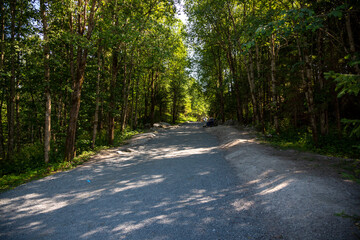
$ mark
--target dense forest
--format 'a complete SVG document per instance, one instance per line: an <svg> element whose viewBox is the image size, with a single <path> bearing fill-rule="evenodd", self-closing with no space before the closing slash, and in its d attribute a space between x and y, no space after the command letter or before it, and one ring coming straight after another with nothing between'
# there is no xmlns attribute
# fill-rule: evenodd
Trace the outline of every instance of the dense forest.
<svg viewBox="0 0 360 240"><path fill-rule="evenodd" d="M360 1L331 1L327 0L309 1L272 1L252 0L248 1L220 0L197 1L187 0L185 6L189 20L188 33L192 43L192 48L195 52L194 63L198 79L204 88L205 97L210 103L209 114L213 115L223 122L230 118L242 124L251 124L270 136L278 136L308 143L318 149L332 144L334 151L350 152L352 156L359 157L360 143L360 100L359 96L360 86L359 50L360 36Z"/></svg>
<svg viewBox="0 0 360 240"><path fill-rule="evenodd" d="M293 132L292 137L305 138L315 146L322 147L330 139L335 142L341 139L355 156L360 151L360 67L360 18L358 1L303 0L299 1L231 0L180 1L168 0L31 0L1 0L0 89L0 162L2 175L40 166L56 161L70 161L81 152L101 146L113 146L117 144L117 137L129 131L145 128L159 121L175 123L188 120L200 120L206 116L216 117L221 124L231 119L241 124L252 125L262 132L274 135ZM188 18L186 25L175 16L181 3Z"/></svg>

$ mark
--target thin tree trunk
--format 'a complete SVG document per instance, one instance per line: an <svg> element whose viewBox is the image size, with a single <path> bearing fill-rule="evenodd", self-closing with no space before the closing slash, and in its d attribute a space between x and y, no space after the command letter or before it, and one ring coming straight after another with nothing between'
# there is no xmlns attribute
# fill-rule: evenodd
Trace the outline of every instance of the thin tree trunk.
<svg viewBox="0 0 360 240"><path fill-rule="evenodd" d="M2 74L4 69L4 52L5 32L5 18L4 16L5 12L4 5L4 1L2 0L0 2L1 16L1 20L0 18L1 24L1 34L0 53L0 74ZM2 111L5 93L5 85L2 89L1 103L0 106L0 156L1 160L4 160L5 158L4 136L3 129L2 115Z"/></svg>
<svg viewBox="0 0 360 240"><path fill-rule="evenodd" d="M278 134L279 130L278 111L277 92L276 73L276 59L275 42L275 38L274 34L272 34L270 40L270 47L271 67L271 72L270 70L271 77L271 86L272 96L272 105L274 124L275 129Z"/></svg>
<svg viewBox="0 0 360 240"><path fill-rule="evenodd" d="M3 90L1 98L0 107L0 158L1 158L0 160L4 160L5 159L5 155L4 140L3 128L2 119L2 110L3 106L4 98L5 93L4 90Z"/></svg>
<svg viewBox="0 0 360 240"><path fill-rule="evenodd" d="M336 93L335 94L335 103L336 119L337 127L338 137L341 138L342 136L341 120L340 111L340 105L339 100Z"/></svg>
<svg viewBox="0 0 360 240"><path fill-rule="evenodd" d="M172 114L172 123L175 124L176 120L177 104L177 94L178 93L174 92L173 99Z"/></svg>
<svg viewBox="0 0 360 240"><path fill-rule="evenodd" d="M305 58L306 76L306 82L304 82L305 88L305 93L308 105L309 115L310 113L310 119L312 131L313 139L316 145L318 142L318 137L316 119L315 113L314 100L312 84L312 78L313 78L312 74L312 70L310 66L310 61L309 57L306 53L304 57Z"/></svg>
<svg viewBox="0 0 360 240"><path fill-rule="evenodd" d="M220 117L223 123L225 122L225 118L224 105L225 105L224 96L223 78L223 74L221 60L221 53L219 48L218 53L218 77L219 87L218 91L221 91L219 92L220 102Z"/></svg>
<svg viewBox="0 0 360 240"><path fill-rule="evenodd" d="M348 37L350 48L351 54L352 52L352 57L353 61L356 61L356 51L354 39L352 30L351 25L351 17L350 13L347 13L346 16L346 26ZM360 69L358 64L355 64L354 67L358 75L359 73L360 75Z"/></svg>
<svg viewBox="0 0 360 240"><path fill-rule="evenodd" d="M92 142L92 149L96 148L95 147L96 138L98 126L99 112L100 94L100 83L102 66L101 65L101 47L99 42L98 52L97 50L97 56L98 70L96 88L96 101L95 106L94 121L93 125Z"/></svg>
<svg viewBox="0 0 360 240"><path fill-rule="evenodd" d="M151 76L151 85L150 83L151 92L150 101L151 99L150 108L150 122L152 126L154 122L154 118L155 102L155 82L157 77L157 73L155 73L155 78L154 75L154 71L152 71Z"/></svg>
<svg viewBox="0 0 360 240"><path fill-rule="evenodd" d="M231 49L228 49L227 55L228 61L230 67L230 71L232 74L232 76L234 84L235 91L236 105L237 106L236 109L237 119L240 124L244 123L243 122L243 115L241 98L240 93L240 89L237 77L236 63L236 59L232 56Z"/></svg>
<svg viewBox="0 0 360 240"><path fill-rule="evenodd" d="M136 88L136 94L135 109L135 116L133 129L137 129L138 123L138 97L139 93L138 84L138 79L137 77Z"/></svg>
<svg viewBox="0 0 360 240"><path fill-rule="evenodd" d="M46 103L45 116L45 127L44 132L45 130L44 143L44 156L45 164L49 162L50 145L51 135L51 105L50 82L50 70L49 63L50 53L50 49L48 41L48 37L47 33L48 29L46 17L46 10L45 1L47 0L41 0L40 3L42 23L43 25L44 52L44 68L45 92Z"/></svg>
<svg viewBox="0 0 360 240"><path fill-rule="evenodd" d="M110 84L110 94L109 105L110 107L108 115L109 115L108 135L108 143L109 145L113 145L114 141L115 127L115 120L114 116L115 110L115 91L117 78L118 70L119 70L118 65L118 53L116 49L113 49L112 62L112 76Z"/></svg>
<svg viewBox="0 0 360 240"><path fill-rule="evenodd" d="M252 56L251 52L248 56L248 62L249 66L248 67L246 61L245 64L247 72L248 77L248 81L250 88L251 97L253 106L255 123L257 124L259 123L259 119L258 112L256 91L255 84L254 73L254 69L252 57Z"/></svg>
<svg viewBox="0 0 360 240"><path fill-rule="evenodd" d="M127 64L125 64L124 69L124 77L123 96L123 109L121 123L121 131L125 130L126 126L126 122L128 114L128 106L129 94L131 83L132 72L133 70L132 57L131 55L130 62L130 66L127 66Z"/></svg>
<svg viewBox="0 0 360 240"><path fill-rule="evenodd" d="M326 84L323 71L324 72L323 68L324 64L323 55L323 49L322 32L320 31L319 30L318 35L317 48L319 57L317 75L319 81L320 89L321 93L325 96L326 92L326 87L325 89ZM328 117L327 119L328 113L328 106L327 102L328 100L324 97L321 104L320 109L320 131L321 135L325 135L328 134Z"/></svg>
<svg viewBox="0 0 360 240"><path fill-rule="evenodd" d="M16 57L15 48L15 36L16 6L17 0L13 0L10 5L11 11L11 57L10 55L11 61L11 75L9 85L9 89L8 114L8 154L6 158L11 159L13 154L14 148L14 133L15 111L15 94L16 74L16 70L15 61Z"/></svg>
<svg viewBox="0 0 360 240"><path fill-rule="evenodd" d="M318 137L316 121L314 102L313 96L312 79L312 72L310 60L308 54L306 54L302 53L301 48L300 39L297 39L297 44L299 59L300 62L304 62L304 66L300 73L301 73L301 78L303 83L306 100L307 102L310 121L312 132L313 139L316 145L318 142Z"/></svg>

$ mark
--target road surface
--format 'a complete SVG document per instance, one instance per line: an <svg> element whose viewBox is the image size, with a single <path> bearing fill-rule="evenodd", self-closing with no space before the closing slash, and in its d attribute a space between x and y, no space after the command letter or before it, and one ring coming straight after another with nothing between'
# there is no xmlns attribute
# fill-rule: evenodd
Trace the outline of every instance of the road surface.
<svg viewBox="0 0 360 240"><path fill-rule="evenodd" d="M274 213L264 201L260 201L256 189L252 187L248 180L241 177L236 169L226 156L225 151L220 149L218 138L198 123L193 123L155 133L155 137L146 142L135 143L128 148L114 149L98 155L89 163L70 171L56 174L21 186L13 190L0 194L0 239L211 239L291 239L296 239L295 235L286 235L286 221ZM327 234L325 229L320 229L316 239L355 239L355 235L348 229L342 230L336 235ZM303 230L300 225L298 239L304 239ZM329 229L334 227L330 224Z"/></svg>

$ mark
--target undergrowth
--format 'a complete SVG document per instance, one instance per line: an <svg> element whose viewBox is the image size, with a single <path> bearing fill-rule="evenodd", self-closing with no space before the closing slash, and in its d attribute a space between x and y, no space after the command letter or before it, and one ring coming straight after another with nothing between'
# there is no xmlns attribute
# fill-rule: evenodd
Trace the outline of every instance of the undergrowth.
<svg viewBox="0 0 360 240"><path fill-rule="evenodd" d="M23 147L19 153L15 154L10 162L2 162L0 166L0 192L8 190L27 182L45 177L55 173L72 169L79 165L80 165L87 161L94 155L101 150L108 149L105 133L100 133L96 142L97 146L93 149L91 149L91 142L85 139L88 136L80 136L77 142L78 156L71 161L64 161L63 148L63 142L53 142L52 145L51 158L49 163L45 164L44 159L44 155L43 144L39 143L36 143ZM116 131L115 134L114 144L112 147L120 146L126 140L137 134L142 133L139 131L123 131L125 132Z"/></svg>
<svg viewBox="0 0 360 240"><path fill-rule="evenodd" d="M325 136L319 136L318 144L314 143L311 133L305 128L301 129L288 129L276 134L274 130L267 131L262 135L258 135L259 139L264 143L268 143L274 147L284 149L292 149L316 153L327 156L348 159L340 162L335 167L342 169L342 177L348 179L355 181L360 183L360 139L355 137L350 137L347 133L340 136L337 134L329 134Z"/></svg>

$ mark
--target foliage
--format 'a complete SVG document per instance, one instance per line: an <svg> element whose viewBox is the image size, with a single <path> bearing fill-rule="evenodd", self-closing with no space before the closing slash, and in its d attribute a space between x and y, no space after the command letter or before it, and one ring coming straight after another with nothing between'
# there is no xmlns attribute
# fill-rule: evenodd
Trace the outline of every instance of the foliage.
<svg viewBox="0 0 360 240"><path fill-rule="evenodd" d="M87 151L83 151L80 155L76 157L70 162L64 161L61 156L56 159L53 157L51 162L47 164L44 163L43 158L43 154L39 153L39 149L43 149L38 145L43 146L40 144L36 145L38 146L32 145L27 148L23 149L21 153L14 159L14 165L10 166L1 166L2 171L0 175L0 192L10 189L30 181L60 172L72 169L79 165L80 165L87 161L98 152L109 148L109 146L98 146L94 149L90 150L89 146ZM139 131L126 131L122 134L120 133L116 134L116 141L117 146L121 145L126 140L137 134L142 133ZM31 152L35 149L35 153ZM27 165L27 169L23 167ZM23 162L27 160L30 162Z"/></svg>

